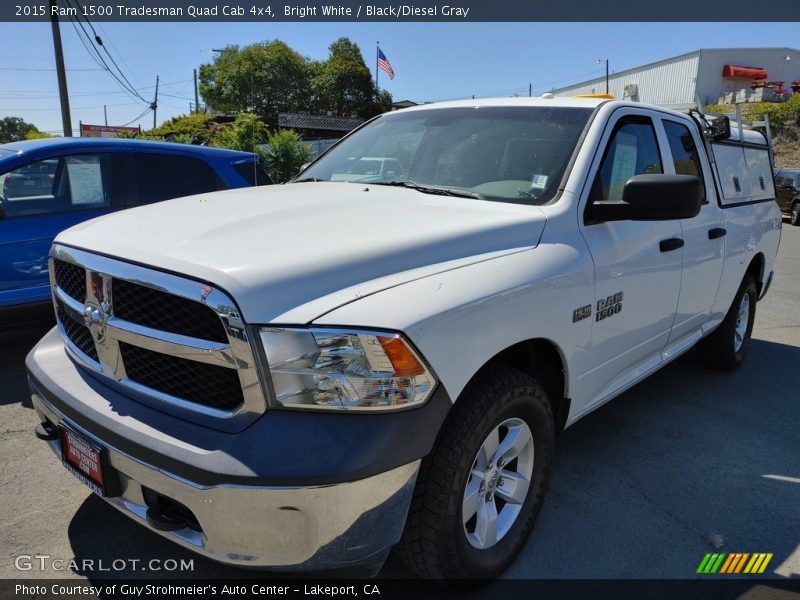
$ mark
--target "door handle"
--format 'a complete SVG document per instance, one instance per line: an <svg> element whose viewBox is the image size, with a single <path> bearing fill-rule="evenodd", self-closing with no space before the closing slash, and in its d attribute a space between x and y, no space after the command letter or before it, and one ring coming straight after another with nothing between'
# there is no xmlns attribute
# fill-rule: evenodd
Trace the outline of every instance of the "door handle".
<svg viewBox="0 0 800 600"><path fill-rule="evenodd" d="M661 252L667 252L681 248L684 246L684 240L679 238L671 238L664 240L660 241L659 246Z"/></svg>
<svg viewBox="0 0 800 600"><path fill-rule="evenodd" d="M723 228L713 228L708 231L708 239L711 240L717 239L723 237L727 234L727 230Z"/></svg>

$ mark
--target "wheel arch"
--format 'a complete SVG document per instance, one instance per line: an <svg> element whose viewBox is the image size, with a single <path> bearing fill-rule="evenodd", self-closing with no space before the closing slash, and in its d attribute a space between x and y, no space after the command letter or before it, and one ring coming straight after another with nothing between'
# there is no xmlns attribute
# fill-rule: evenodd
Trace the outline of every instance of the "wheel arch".
<svg viewBox="0 0 800 600"><path fill-rule="evenodd" d="M473 378L478 377L485 369L497 366L507 366L524 372L534 377L542 384L550 400L557 432L563 430L569 414L570 406L566 360L560 348L552 340L541 338L532 338L517 343L499 352L485 363L478 371Z"/></svg>
<svg viewBox="0 0 800 600"><path fill-rule="evenodd" d="M757 295L760 299L762 292L765 279L765 266L766 262L763 252L758 252L751 261L747 269L746 274L752 275L756 283L757 291Z"/></svg>

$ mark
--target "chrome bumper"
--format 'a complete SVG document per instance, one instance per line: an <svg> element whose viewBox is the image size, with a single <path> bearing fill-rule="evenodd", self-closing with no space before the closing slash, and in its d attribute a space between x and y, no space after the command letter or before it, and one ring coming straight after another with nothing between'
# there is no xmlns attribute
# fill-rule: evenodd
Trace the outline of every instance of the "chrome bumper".
<svg viewBox="0 0 800 600"><path fill-rule="evenodd" d="M399 540L404 525L419 467L419 460L380 474L357 481L325 486L303 487L262 487L233 484L229 485L201 486L151 466L129 456L68 421L35 391L31 400L40 420L56 425L62 422L107 448L110 465L120 474L121 495L104 499L127 515L174 542L219 562L242 566L311 571L347 568L382 562L388 549ZM153 526L146 517L148 506L143 487L189 508L200 528L184 527L174 531L163 531ZM47 441L56 456L61 457L60 440Z"/></svg>

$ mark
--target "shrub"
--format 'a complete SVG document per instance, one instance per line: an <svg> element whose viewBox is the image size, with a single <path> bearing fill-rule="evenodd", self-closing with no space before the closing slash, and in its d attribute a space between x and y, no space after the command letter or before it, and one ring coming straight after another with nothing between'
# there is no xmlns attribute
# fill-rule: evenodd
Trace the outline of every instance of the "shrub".
<svg viewBox="0 0 800 600"><path fill-rule="evenodd" d="M239 113L233 123L224 127L217 133L211 144L218 147L251 152L255 152L257 145L265 143L268 138L268 134L267 129L263 122L255 115L250 113Z"/></svg>
<svg viewBox="0 0 800 600"><path fill-rule="evenodd" d="M259 155L266 169L277 183L284 183L296 175L304 163L308 162L311 157L311 151L296 132L288 130L280 130L268 136L268 147L264 150L259 149Z"/></svg>

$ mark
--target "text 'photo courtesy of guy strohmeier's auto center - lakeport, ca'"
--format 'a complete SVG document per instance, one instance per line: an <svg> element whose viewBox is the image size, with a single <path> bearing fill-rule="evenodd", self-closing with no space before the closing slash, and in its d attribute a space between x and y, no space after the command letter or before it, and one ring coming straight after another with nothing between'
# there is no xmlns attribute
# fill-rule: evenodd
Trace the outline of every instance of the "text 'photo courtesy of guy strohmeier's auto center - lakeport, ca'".
<svg viewBox="0 0 800 600"><path fill-rule="evenodd" d="M800 599L800 222L800 8L787 0L714 5L569 2L551 6L519 1L391 4L246 1L28 0L0 5L0 541L0 599L288 597Z"/></svg>

